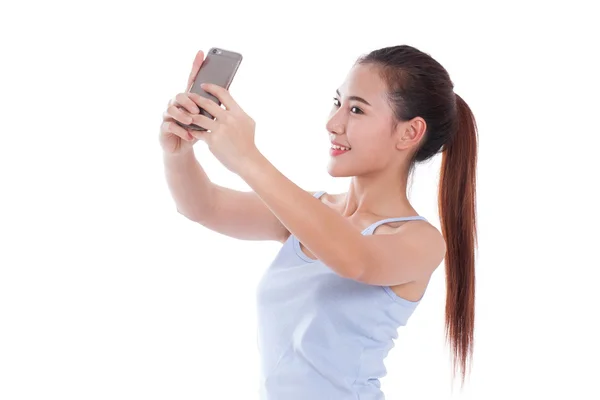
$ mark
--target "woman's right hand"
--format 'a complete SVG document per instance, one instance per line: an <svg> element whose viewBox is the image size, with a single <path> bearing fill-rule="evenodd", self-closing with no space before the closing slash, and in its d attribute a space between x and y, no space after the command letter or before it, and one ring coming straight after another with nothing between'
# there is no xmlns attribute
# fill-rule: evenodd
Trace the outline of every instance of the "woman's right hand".
<svg viewBox="0 0 600 400"><path fill-rule="evenodd" d="M193 67L188 80L186 92L178 94L169 101L167 110L163 114L163 121L161 125L159 139L161 146L166 153L173 154L182 154L191 150L193 146L199 139L194 138L189 130L179 125L176 121L188 125L192 123L192 119L191 115L200 113L198 106L190 97L189 90L196 77L204 59L204 53L200 50L197 54L193 63Z"/></svg>

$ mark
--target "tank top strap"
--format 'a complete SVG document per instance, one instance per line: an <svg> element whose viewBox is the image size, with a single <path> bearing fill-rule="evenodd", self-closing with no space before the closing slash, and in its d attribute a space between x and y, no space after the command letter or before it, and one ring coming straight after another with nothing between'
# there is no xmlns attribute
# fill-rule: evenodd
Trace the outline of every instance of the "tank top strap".
<svg viewBox="0 0 600 400"><path fill-rule="evenodd" d="M319 191L315 193L314 194L313 196L318 199L324 194L327 192L325 191Z"/></svg>
<svg viewBox="0 0 600 400"><path fill-rule="evenodd" d="M409 216L407 217L396 217L384 219L376 222L372 224L363 231L363 234L368 235L372 235L376 228L383 224L393 222L407 221L416 220L422 220L427 221L425 217L419 216Z"/></svg>

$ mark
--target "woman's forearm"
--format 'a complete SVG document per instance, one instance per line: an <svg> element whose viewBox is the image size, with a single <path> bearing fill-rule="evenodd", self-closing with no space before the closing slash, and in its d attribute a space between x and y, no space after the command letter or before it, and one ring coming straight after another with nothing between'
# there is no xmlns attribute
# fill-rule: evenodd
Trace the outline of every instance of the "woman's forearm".
<svg viewBox="0 0 600 400"><path fill-rule="evenodd" d="M183 154L173 155L165 152L163 156L165 176L170 191L176 205L177 211L189 219L195 221L199 222L211 212L213 199L213 191L214 185L211 181L198 161L193 150L193 149Z"/></svg>

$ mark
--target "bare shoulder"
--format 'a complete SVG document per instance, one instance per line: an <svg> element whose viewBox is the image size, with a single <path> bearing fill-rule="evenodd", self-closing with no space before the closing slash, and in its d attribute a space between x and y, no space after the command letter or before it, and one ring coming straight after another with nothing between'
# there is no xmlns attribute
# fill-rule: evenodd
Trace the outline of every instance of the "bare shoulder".
<svg viewBox="0 0 600 400"><path fill-rule="evenodd" d="M395 232L406 240L410 240L415 249L419 249L432 254L437 254L439 262L433 264L437 265L442 261L446 253L446 243L442 233L433 224L426 220L413 220L394 228Z"/></svg>

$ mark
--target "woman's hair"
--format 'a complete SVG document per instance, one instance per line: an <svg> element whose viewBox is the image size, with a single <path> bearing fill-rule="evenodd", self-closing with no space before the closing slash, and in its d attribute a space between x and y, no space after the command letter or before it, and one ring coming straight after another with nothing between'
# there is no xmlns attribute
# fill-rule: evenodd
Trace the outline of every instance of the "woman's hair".
<svg viewBox="0 0 600 400"><path fill-rule="evenodd" d="M470 370L473 358L475 283L475 249L477 245L476 204L477 126L471 110L465 101L453 91L454 86L447 71L429 55L407 45L400 45L376 50L359 58L357 64L375 66L388 88L388 99L395 117L394 125L401 121L407 121L420 116L426 121L427 128L421 143L410 161L409 174L413 172L416 163L428 160L438 153L442 152L438 202L442 234L447 244L446 263L446 289L445 327L446 341L450 345L453 364L452 375L454 381L458 363L461 373L461 389L464 384L468 361Z"/></svg>

